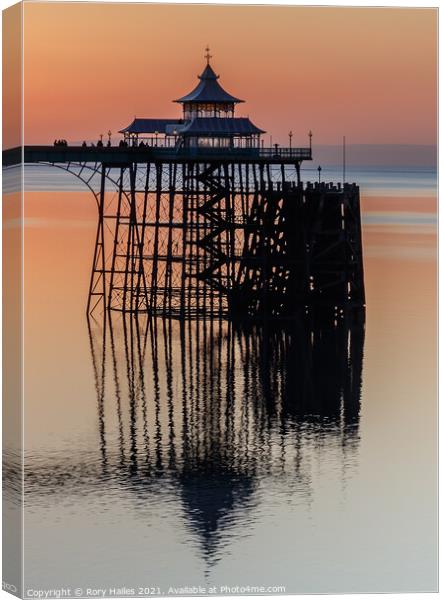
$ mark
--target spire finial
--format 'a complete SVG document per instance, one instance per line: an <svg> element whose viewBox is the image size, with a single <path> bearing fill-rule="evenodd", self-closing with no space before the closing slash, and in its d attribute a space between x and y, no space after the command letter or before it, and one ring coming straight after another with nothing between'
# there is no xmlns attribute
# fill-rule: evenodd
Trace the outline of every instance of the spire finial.
<svg viewBox="0 0 444 600"><path fill-rule="evenodd" d="M211 64L210 63L210 59L213 57L210 54L210 49L208 44L205 49L206 52L205 57L207 61L207 65Z"/></svg>

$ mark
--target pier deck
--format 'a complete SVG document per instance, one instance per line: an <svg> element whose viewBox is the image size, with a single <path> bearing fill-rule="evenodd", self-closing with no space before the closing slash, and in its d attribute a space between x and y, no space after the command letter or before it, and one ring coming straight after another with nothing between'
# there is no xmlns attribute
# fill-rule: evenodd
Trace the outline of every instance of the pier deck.
<svg viewBox="0 0 444 600"><path fill-rule="evenodd" d="M312 160L312 153L311 148L286 148L282 147L262 148L182 148L178 149L169 147L137 147L57 146L38 146L29 145L3 150L3 166L12 166L22 163L50 163L87 162L114 165L133 163L146 163L160 161L164 162L187 163L196 160L202 163L215 161L223 163L236 163L236 162L261 164L294 164L303 160Z"/></svg>

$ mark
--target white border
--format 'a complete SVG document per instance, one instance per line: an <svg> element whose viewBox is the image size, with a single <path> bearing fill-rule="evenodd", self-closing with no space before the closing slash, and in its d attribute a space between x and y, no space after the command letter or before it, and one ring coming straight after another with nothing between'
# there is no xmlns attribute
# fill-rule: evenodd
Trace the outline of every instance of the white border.
<svg viewBox="0 0 444 600"><path fill-rule="evenodd" d="M247 0L240 2L236 0L225 0L221 2L210 0L203 2L188 2L184 0L169 0L168 4L216 4L235 5L239 4L250 5L319 6L332 7L357 7L430 8L439 8L439 2L421 2L409 0L399 1L393 0L379 3L363 0L359 2L348 0L343 0L340 4L330 0L319 2L308 0L301 2L286 0L275 1ZM419 599L430 596L430 594L420 593L413 593L409 594L383 594L387 600L405 598ZM0 5L3 10L17 3L12 0L0 0ZM22 87L22 144L24 133L24 119L23 86ZM22 397L22 442L24 448L24 406ZM142 1L106 0L107 2L126 3L147 3ZM444 64L442 44L439 44L439 65ZM443 28L443 13L439 11L438 20L440 32ZM12 596L1 590L0 600L12 599ZM370 600L378 598L379 594L365 594L365 598ZM345 594L346 597L352 599L359 598L363 594ZM438 173L440 175L444 160L440 155ZM444 286L439 278L439 290L441 299ZM242 600L243 596L228 596L229 600ZM296 595L302 600L312 598L312 595ZM442 135L442 129L441 122L439 122L439 136L437 140L441 141ZM439 243L439 263L441 264L442 253L444 251ZM22 172L22 208L24 211L23 178L23 169ZM266 596L275 600L293 596ZM442 567L441 554L439 560L439 574L441 580ZM442 464L442 448L439 444L439 463ZM165 3L164 0L152 0L148 3L159 4ZM443 359L439 355L439 374L443 365ZM442 414L440 410L439 415L439 425L442 431ZM440 539L442 539L442 522L440 519L439 526ZM328 594L333 600L342 596L337 594ZM24 273L22 264L22 283L24 291ZM259 600L263 600L264 596L250 596ZM22 35L24 26L23 13L22 9ZM22 250L24 253L24 237L22 237ZM440 496L442 499L441 490L441 477L439 487ZM23 79L23 51L22 56L22 83ZM40 0L46 2L51 1L56 2L61 0ZM80 2L86 0L68 0L72 2ZM22 337L22 354L24 346L24 337ZM441 222L439 222L439 233L441 234ZM22 298L22 312L24 324L23 303ZM24 532L23 514L22 515L22 523ZM23 392L25 382L22 380ZM441 326L439 338L441 341ZM438 506L441 510L441 501ZM1 258L1 245L0 247L0 260ZM437 75L441 74L440 68ZM24 590L24 579L22 585ZM438 106L441 108L441 101ZM23 563L24 568L24 556Z"/></svg>

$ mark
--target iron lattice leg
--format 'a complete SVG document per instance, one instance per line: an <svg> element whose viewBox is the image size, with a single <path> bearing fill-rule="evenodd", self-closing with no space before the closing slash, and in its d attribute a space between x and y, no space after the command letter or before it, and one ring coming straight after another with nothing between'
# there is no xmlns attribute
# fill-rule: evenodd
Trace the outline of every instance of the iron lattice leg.
<svg viewBox="0 0 444 600"><path fill-rule="evenodd" d="M105 191L105 166L102 167L100 190L98 201L98 221L96 234L94 254L90 280L87 308L87 314L90 315L98 308L101 303L103 313L106 308L105 251L104 243L104 213Z"/></svg>
<svg viewBox="0 0 444 600"><path fill-rule="evenodd" d="M102 164L102 168L99 201L98 225L90 284L87 312L91 314L101 305L103 310L117 310L125 312L148 311L146 280L143 259L143 237L145 225L143 210L136 194L136 165L124 164L119 166ZM106 180L112 170L118 171L117 190L107 189Z"/></svg>

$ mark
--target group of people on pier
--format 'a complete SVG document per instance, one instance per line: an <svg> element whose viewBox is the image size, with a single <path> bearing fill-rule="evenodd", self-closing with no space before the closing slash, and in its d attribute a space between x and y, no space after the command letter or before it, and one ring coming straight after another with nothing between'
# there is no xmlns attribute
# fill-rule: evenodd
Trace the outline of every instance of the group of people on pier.
<svg viewBox="0 0 444 600"><path fill-rule="evenodd" d="M102 148L100 147L105 147L103 141L102 140L98 140L97 144L91 143L91 147L97 147ZM120 140L119 144L118 145L119 148L124 148L128 147L128 142L125 140ZM83 141L82 146L84 148L88 147L87 141ZM106 147L111 147L112 145L110 140L107 141ZM140 145L141 146L145 146L145 143L144 145L142 141Z"/></svg>
<svg viewBox="0 0 444 600"><path fill-rule="evenodd" d="M58 139L54 141L54 147L68 147L68 142L64 139ZM105 147L104 143L100 138L95 145L93 142L90 145L90 147L96 147L101 148ZM128 141L123 139L119 141L118 148L125 148L129 147ZM146 143L142 141L138 144L133 142L132 146L137 146L141 148L150 146ZM88 147L87 141L83 141L81 146L84 148ZM112 147L111 140L107 140L106 147Z"/></svg>
<svg viewBox="0 0 444 600"><path fill-rule="evenodd" d="M96 146L93 142L89 145L92 147L96 147L101 148L105 147L105 146L102 139L98 139ZM88 145L86 141L83 141L82 144L82 148L84 148L88 147ZM106 142L106 147L111 147L112 145L110 140L108 140L107 144Z"/></svg>

